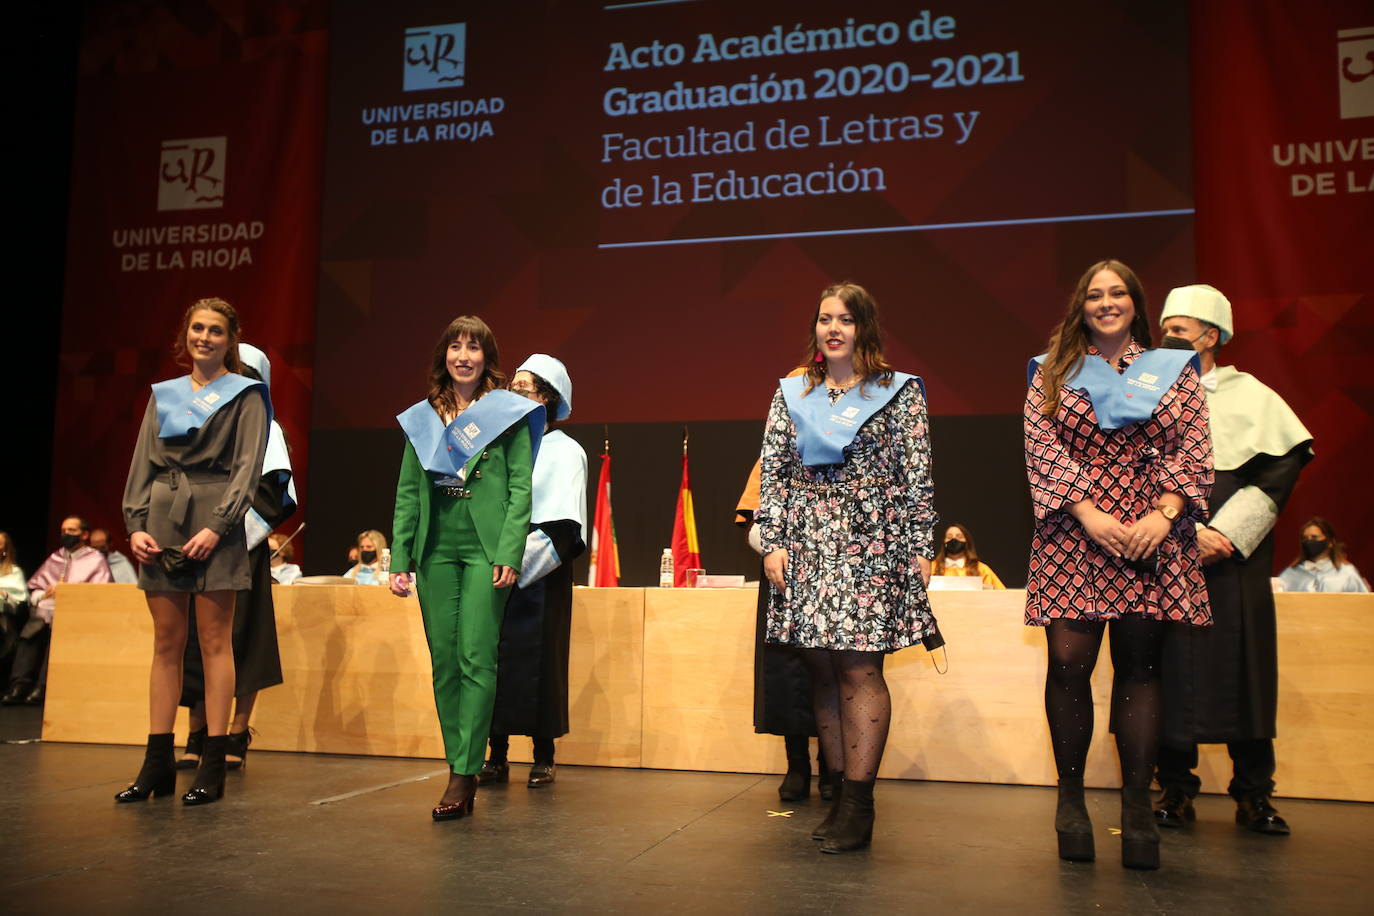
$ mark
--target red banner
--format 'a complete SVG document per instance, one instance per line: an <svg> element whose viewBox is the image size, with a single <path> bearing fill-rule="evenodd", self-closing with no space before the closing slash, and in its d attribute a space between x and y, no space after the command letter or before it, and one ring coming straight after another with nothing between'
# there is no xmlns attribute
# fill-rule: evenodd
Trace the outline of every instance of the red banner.
<svg viewBox="0 0 1374 916"><path fill-rule="evenodd" d="M152 383L187 371L175 365L172 347L184 310L196 298L219 295L236 306L243 326L243 339L265 349L272 362L272 400L293 452L299 494L304 505L312 376L320 175L327 50L325 3L220 6L168 2L99 4L88 9L81 42L53 476L52 518L79 512L98 524L122 533L121 498L130 455Z"/></svg>
<svg viewBox="0 0 1374 916"><path fill-rule="evenodd" d="M1374 236L1374 12L1366 2L1309 3L1301 0L1215 0L1193 4L1194 112L1198 280L1218 286L1233 302L1236 334L1221 360L1253 373L1287 399L1315 436L1316 455L1277 526L1279 560L1286 564L1297 551L1298 527L1312 514L1329 518L1367 575L1374 566L1374 520L1366 471L1374 446L1374 391L1367 379L1369 354L1374 343L1374 276L1370 268Z"/></svg>

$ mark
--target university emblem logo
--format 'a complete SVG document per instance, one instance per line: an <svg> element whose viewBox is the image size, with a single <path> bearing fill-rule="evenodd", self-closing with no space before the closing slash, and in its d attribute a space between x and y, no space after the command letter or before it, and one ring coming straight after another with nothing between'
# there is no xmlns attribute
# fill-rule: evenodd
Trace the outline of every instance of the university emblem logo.
<svg viewBox="0 0 1374 916"><path fill-rule="evenodd" d="M157 207L158 211L218 208L224 205L227 137L221 136L195 139L167 140L162 143L160 155Z"/></svg>
<svg viewBox="0 0 1374 916"><path fill-rule="evenodd" d="M410 91L462 87L465 80L465 48L466 26L464 22L443 25L413 27L406 29L403 68L403 91Z"/></svg>
<svg viewBox="0 0 1374 916"><path fill-rule="evenodd" d="M1346 119L1374 116L1374 26L1337 31L1337 57L1340 117Z"/></svg>

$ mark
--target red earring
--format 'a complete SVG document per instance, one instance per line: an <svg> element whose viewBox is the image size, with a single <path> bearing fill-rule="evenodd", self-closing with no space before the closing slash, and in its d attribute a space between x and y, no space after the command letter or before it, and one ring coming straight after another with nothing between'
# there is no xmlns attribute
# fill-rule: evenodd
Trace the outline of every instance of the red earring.
<svg viewBox="0 0 1374 916"><path fill-rule="evenodd" d="M823 357L822 353L818 351L816 354L814 362L818 363L823 362Z"/></svg>

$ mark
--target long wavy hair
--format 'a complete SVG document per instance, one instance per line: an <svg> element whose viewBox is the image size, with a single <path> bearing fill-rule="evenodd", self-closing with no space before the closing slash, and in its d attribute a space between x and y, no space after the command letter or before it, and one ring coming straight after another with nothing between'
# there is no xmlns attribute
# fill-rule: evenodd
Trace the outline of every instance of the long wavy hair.
<svg viewBox="0 0 1374 916"><path fill-rule="evenodd" d="M826 362L816 340L816 330L820 303L831 297L839 298L845 305L855 321L854 369L861 380L861 393L871 379L884 388L892 384L893 368L885 359L882 352L882 336L876 300L861 286L851 282L840 282L827 287L821 294L811 320L803 364L807 368L805 393L809 394L814 387L824 383L827 372Z"/></svg>
<svg viewBox="0 0 1374 916"><path fill-rule="evenodd" d="M1060 406L1062 386L1073 374L1086 354L1091 343L1085 320L1086 297L1093 277L1100 271L1107 270L1115 272L1126 286L1135 310L1130 327L1131 336L1140 346L1152 346L1151 323L1147 316L1147 302L1143 287L1135 273L1125 264L1112 258L1094 263L1080 278L1072 295L1065 316L1050 338L1046 357L1041 367L1042 381L1045 397L1043 412L1047 417L1056 414Z"/></svg>
<svg viewBox="0 0 1374 916"><path fill-rule="evenodd" d="M499 353L495 337L489 326L478 316L460 316L452 321L441 335L435 346L428 378L429 384L428 402L443 416L451 418L458 413L456 394L448 371L446 359L450 344L462 336L477 341L484 354L484 369L472 399L477 400L488 392L506 386L506 376L499 370Z"/></svg>
<svg viewBox="0 0 1374 916"><path fill-rule="evenodd" d="M242 365L238 350L238 344L241 337L241 328L237 312L231 304L220 298L213 297L196 300L185 312L178 336L173 342L172 349L177 365L190 369L194 364L186 343L189 328L193 315L200 310L211 310L224 318L229 336L229 342L225 352L224 366L230 372L241 373Z"/></svg>
<svg viewBox="0 0 1374 916"><path fill-rule="evenodd" d="M1343 563L1348 562L1347 555L1344 543L1338 539L1333 527L1324 517L1314 516L1304 523L1299 530L1299 542L1300 548L1297 556L1289 566L1297 566L1307 559L1301 550L1301 544L1304 539L1303 534L1308 527L1317 527L1327 539L1330 559L1334 568L1339 569Z"/></svg>
<svg viewBox="0 0 1374 916"><path fill-rule="evenodd" d="M932 563L932 575L942 575L946 558L945 550L943 545L951 528L958 528L962 533L966 546L962 556L965 562L965 569L968 575L980 575L979 568L980 563L973 537L969 528L962 524L955 522L946 526L940 541L941 546Z"/></svg>

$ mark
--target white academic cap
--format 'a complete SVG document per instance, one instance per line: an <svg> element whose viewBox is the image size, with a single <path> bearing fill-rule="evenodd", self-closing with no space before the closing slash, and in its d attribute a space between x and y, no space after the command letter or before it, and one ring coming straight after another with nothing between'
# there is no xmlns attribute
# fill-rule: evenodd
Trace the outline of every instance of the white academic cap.
<svg viewBox="0 0 1374 916"><path fill-rule="evenodd" d="M1225 344L1233 335L1232 307L1228 299L1217 288L1204 284L1197 284L1172 289L1168 295L1160 317L1161 324L1167 319L1175 316L1190 317L1217 326L1220 331L1220 343Z"/></svg>
<svg viewBox="0 0 1374 916"><path fill-rule="evenodd" d="M239 356L242 363L257 372L270 391L270 363L264 351L248 343L240 342L238 346Z"/></svg>
<svg viewBox="0 0 1374 916"><path fill-rule="evenodd" d="M520 365L516 371L528 371L549 383L560 395L561 400L555 420L564 420L570 415L572 402L572 384L566 367L560 360L545 354L533 354Z"/></svg>

